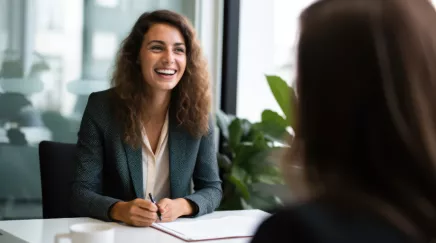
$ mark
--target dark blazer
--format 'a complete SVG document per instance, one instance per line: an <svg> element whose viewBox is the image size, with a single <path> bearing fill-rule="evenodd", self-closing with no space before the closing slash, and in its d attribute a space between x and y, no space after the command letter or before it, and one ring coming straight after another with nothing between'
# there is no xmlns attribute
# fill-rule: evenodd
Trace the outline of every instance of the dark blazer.
<svg viewBox="0 0 436 243"><path fill-rule="evenodd" d="M285 209L273 215L262 223L251 242L252 243L274 242L275 243L287 242L298 243L399 243L409 243L411 242L406 235L390 224L378 217L370 213L356 212L353 213L349 212L346 213L340 209L336 210L324 204L316 202L312 202Z"/></svg>
<svg viewBox="0 0 436 243"><path fill-rule="evenodd" d="M126 201L144 197L143 192L142 159L141 147L136 149L124 143L122 136L122 127L115 118L111 97L113 89L92 93L89 97L78 134L75 175L72 187L71 209L77 216L92 217L108 221L110 220L108 213L111 206L121 200ZM210 130L208 134L200 138L193 138L184 128L175 124L174 112L170 109L169 116L169 136L168 140L169 152L169 166L171 198L185 198L196 204L198 211L197 216L212 212L218 207L222 197L221 181L219 177L214 139L214 127L211 121L209 122ZM191 179L193 180L195 193L191 193Z"/></svg>

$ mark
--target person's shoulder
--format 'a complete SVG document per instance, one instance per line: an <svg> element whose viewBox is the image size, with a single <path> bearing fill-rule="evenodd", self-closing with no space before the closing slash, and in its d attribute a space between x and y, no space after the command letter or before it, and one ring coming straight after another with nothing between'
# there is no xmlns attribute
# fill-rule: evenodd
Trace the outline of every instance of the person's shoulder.
<svg viewBox="0 0 436 243"><path fill-rule="evenodd" d="M304 225L300 223L298 218L295 213L296 209L295 206L282 209L278 211L273 214L260 224L255 235L252 240L252 243L271 242L287 242L291 240L296 243L309 242L306 237L307 231Z"/></svg>
<svg viewBox="0 0 436 243"><path fill-rule="evenodd" d="M286 241L292 240L292 242L335 242L339 243L344 242L389 242L404 243L409 241L406 235L390 224L382 220L378 216L365 212L354 212L344 211L323 203L313 201L300 204L285 208L275 213L269 218L261 224L256 235L259 237L273 237L279 239L286 239ZM256 243L264 241L252 241Z"/></svg>
<svg viewBox="0 0 436 243"><path fill-rule="evenodd" d="M115 90L114 88L110 88L105 90L94 92L92 92L89 96L88 102L99 103L107 103L107 102L115 97Z"/></svg>
<svg viewBox="0 0 436 243"><path fill-rule="evenodd" d="M113 114L115 98L115 93L113 88L101 91L93 92L89 95L85 111L85 114L89 115L97 120L110 120L113 118Z"/></svg>
<svg viewBox="0 0 436 243"><path fill-rule="evenodd" d="M106 111L113 101L116 96L115 97L115 92L114 88L104 90L90 93L87 103L88 109L95 110L102 110Z"/></svg>

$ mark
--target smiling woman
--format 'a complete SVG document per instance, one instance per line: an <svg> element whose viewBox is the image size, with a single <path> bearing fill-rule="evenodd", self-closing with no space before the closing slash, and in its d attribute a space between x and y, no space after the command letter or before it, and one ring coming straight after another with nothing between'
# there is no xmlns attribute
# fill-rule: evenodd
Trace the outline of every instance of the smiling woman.
<svg viewBox="0 0 436 243"><path fill-rule="evenodd" d="M140 61L142 73L144 74L144 79L150 88L154 90L153 93L171 90L178 84L184 73L186 66L186 56L184 38L178 29L168 24L154 24L149 30L145 36L141 47L139 59Z"/></svg>
<svg viewBox="0 0 436 243"><path fill-rule="evenodd" d="M185 17L171 11L161 10L142 14L133 27L131 32L123 42L119 51L112 80L112 89L91 94L81 123L77 145L77 166L72 189L71 210L79 216L93 217L105 220L114 220L137 226L149 226L158 219L164 222L171 221L181 216L197 216L212 212L219 205L222 195L215 150L213 124L209 117L210 101L209 76L199 43L192 26ZM156 196L157 204L147 199L145 195ZM191 178L194 183L195 193L191 193Z"/></svg>

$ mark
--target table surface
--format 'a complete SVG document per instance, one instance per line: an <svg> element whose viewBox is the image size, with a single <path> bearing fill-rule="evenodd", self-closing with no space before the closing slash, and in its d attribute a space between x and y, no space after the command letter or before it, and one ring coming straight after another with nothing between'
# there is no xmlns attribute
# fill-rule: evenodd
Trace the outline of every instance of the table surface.
<svg viewBox="0 0 436 243"><path fill-rule="evenodd" d="M60 219L43 219L21 220L16 220L0 221L0 229L8 232L30 243L50 243L54 242L54 235L68 233L70 226L77 223L92 222L102 222L102 221L90 218L62 218ZM138 242L169 243L180 243L184 241L150 227L146 228L126 226L126 225L113 222L106 222L107 224L111 224L115 229L115 243L127 242L134 243ZM231 215L234 216L247 216L259 218L266 218L269 214L259 210L239 210L237 211L219 211L206 215L202 216L202 218L217 218ZM239 238L237 239L231 239L208 241L210 243L246 243L250 242L251 238Z"/></svg>

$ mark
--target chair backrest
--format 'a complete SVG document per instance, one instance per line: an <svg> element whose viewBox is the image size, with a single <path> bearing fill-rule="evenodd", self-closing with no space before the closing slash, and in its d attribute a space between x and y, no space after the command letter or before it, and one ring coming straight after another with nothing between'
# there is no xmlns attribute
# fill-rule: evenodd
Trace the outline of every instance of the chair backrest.
<svg viewBox="0 0 436 243"><path fill-rule="evenodd" d="M43 141L39 143L39 153L40 169L42 192L43 214L43 218L59 218L74 217L74 216L69 209L69 205L71 186L72 180L73 182L74 170L75 144L61 143L57 142Z"/></svg>

